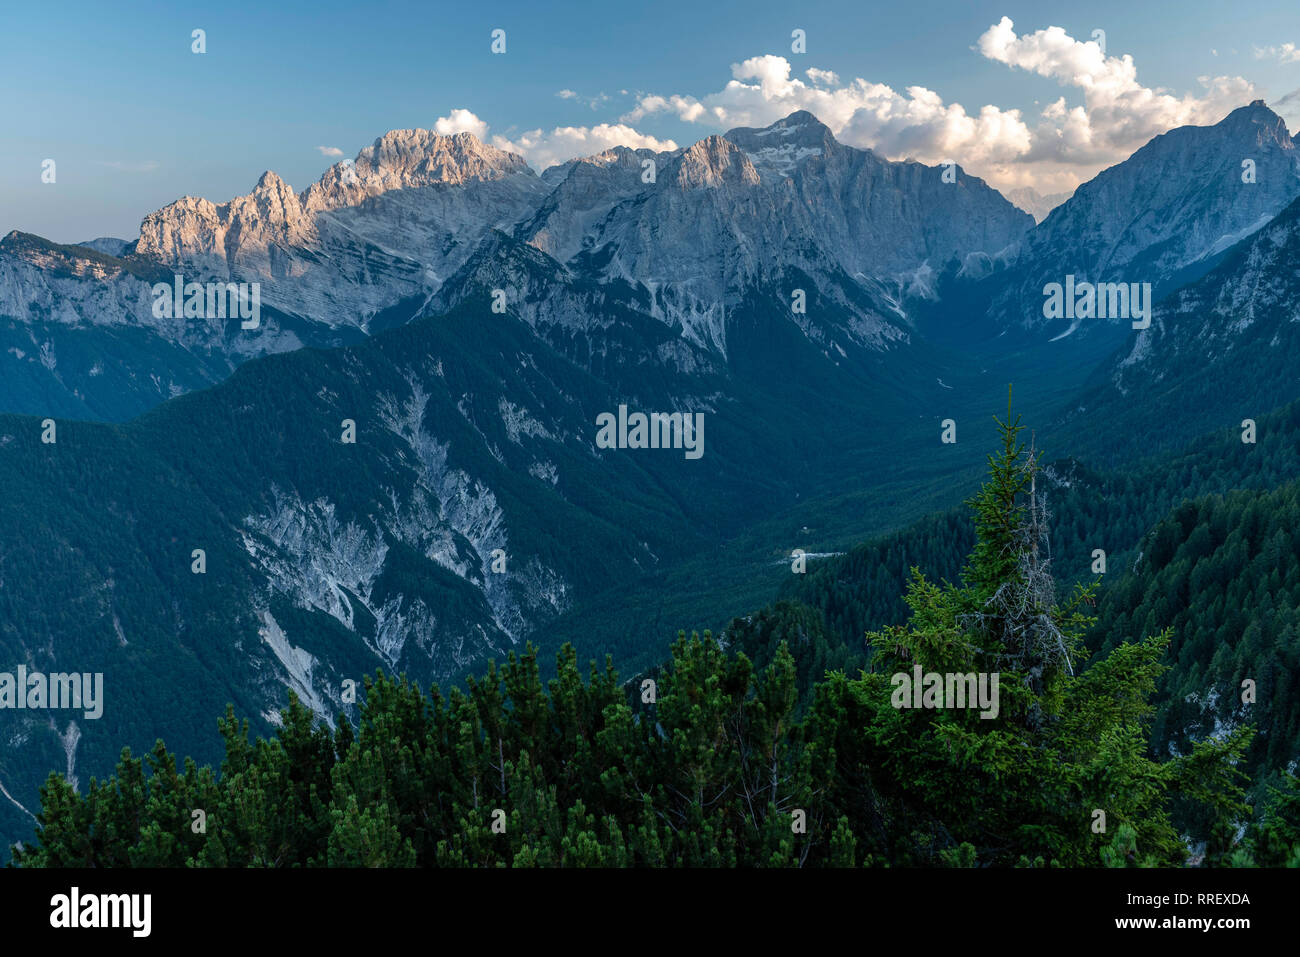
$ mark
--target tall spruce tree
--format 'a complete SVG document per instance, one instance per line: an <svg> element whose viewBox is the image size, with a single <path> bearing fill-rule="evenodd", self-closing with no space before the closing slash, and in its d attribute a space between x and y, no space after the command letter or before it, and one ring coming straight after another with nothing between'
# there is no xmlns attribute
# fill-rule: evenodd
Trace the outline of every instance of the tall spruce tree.
<svg viewBox="0 0 1300 957"><path fill-rule="evenodd" d="M1060 603L1051 576L1037 450L1020 442L1021 424L1009 413L999 426L1002 448L989 459L989 479L970 502L978 538L958 583L932 583L914 568L906 597L909 622L867 635L872 670L856 679L833 673L819 688L811 737L826 756L816 777L829 782L830 813L845 812L865 855L899 864L1100 864L1120 825L1128 825L1145 861L1180 864L1187 854L1169 819L1169 801L1181 794L1210 808L1217 820L1237 819L1246 812L1235 764L1251 735L1247 728L1199 745L1194 754L1163 764L1150 757L1147 722L1167 633L1122 646L1085 670L1082 639L1095 586L1077 588ZM894 676L913 676L918 665L922 673L998 675L997 717L981 714L941 685L931 707L911 708Z"/></svg>

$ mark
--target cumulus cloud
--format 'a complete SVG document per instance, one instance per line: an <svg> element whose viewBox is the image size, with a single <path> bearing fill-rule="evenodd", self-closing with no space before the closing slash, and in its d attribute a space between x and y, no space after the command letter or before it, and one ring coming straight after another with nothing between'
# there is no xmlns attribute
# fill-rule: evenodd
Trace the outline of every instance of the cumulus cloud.
<svg viewBox="0 0 1300 957"><path fill-rule="evenodd" d="M340 148L329 146L317 146L316 148L322 156L329 157L340 157L344 155L342 150Z"/></svg>
<svg viewBox="0 0 1300 957"><path fill-rule="evenodd" d="M464 132L470 133L481 140L485 140L488 129L488 124L480 119L472 112L466 109L453 109L448 117L440 117L435 121L434 131L441 136L449 136Z"/></svg>
<svg viewBox="0 0 1300 957"><path fill-rule="evenodd" d="M1258 47L1254 48L1254 55L1256 59L1275 59L1282 63L1289 63L1300 62L1300 51L1294 43L1286 42L1279 46Z"/></svg>
<svg viewBox="0 0 1300 957"><path fill-rule="evenodd" d="M973 111L919 84L900 91L858 77L844 84L831 70L806 69L805 80L793 74L790 61L780 55L759 55L731 65L732 79L719 91L699 98L687 95L644 94L620 121L629 124L659 113L720 128L767 125L799 109L812 111L845 143L871 148L894 159L909 157L932 164L954 162L1002 187L1032 186L1045 193L1070 189L1121 159L1155 135L1179 125L1212 123L1257 96L1251 84L1241 77L1199 77L1200 91L1179 97L1140 85L1132 56L1107 57L1097 43L1077 41L1057 26L1017 36L1012 20L1004 17L977 39L977 49L986 59L1056 80L1083 103L1070 106L1063 96L1043 108L1039 117L1025 117L1021 110L985 105Z"/></svg>
<svg viewBox="0 0 1300 957"><path fill-rule="evenodd" d="M840 81L839 76L833 71L814 68L809 68L805 72L814 85L820 86L825 85L832 86L839 85Z"/></svg>
<svg viewBox="0 0 1300 957"><path fill-rule="evenodd" d="M577 157L595 154L617 146L624 146L635 149L646 148L658 151L676 151L677 145L672 139L661 139L645 134L626 124L600 124L592 127L578 126L557 127L549 131L538 129L505 135L493 135L489 141L489 125L468 109L453 109L448 117L440 117L435 124L434 131L443 136L463 132L470 132L482 141L489 142L497 148L521 154L534 169L539 171Z"/></svg>
<svg viewBox="0 0 1300 957"><path fill-rule="evenodd" d="M512 138L494 136L492 142L497 148L522 154L532 167L539 171L577 157L599 153L617 146L624 146L635 149L644 148L660 151L671 151L677 149L677 144L671 139L661 139L644 134L625 124L601 124L591 127L557 127L548 132L538 129L517 134Z"/></svg>
<svg viewBox="0 0 1300 957"><path fill-rule="evenodd" d="M675 95L667 98L655 95L641 97L635 108L619 119L623 124L636 122L648 115L668 111L675 113L681 119L687 122L696 122L703 118L706 109L693 97L686 97Z"/></svg>
<svg viewBox="0 0 1300 957"><path fill-rule="evenodd" d="M575 91L568 89L562 89L556 93L556 96L563 99L572 99L577 97L578 95Z"/></svg>
<svg viewBox="0 0 1300 957"><path fill-rule="evenodd" d="M988 105L972 116L959 103L946 104L937 93L916 85L900 93L883 84L872 83L860 78L843 85L832 71L808 70L810 83L792 75L791 63L783 56L762 55L731 65L732 79L721 92L703 97L646 95L640 98L635 108L622 118L625 122L658 113L670 113L687 122L706 122L719 127L764 126L798 109L810 110L843 141L880 150L888 156L909 156L934 162L956 161L966 165L1010 160L1029 151L1031 135L1018 110L1004 110Z"/></svg>
<svg viewBox="0 0 1300 957"><path fill-rule="evenodd" d="M1231 110L1255 98L1254 86L1242 77L1197 77L1202 93L1177 96L1140 85L1132 56L1106 56L1096 42L1075 40L1057 26L1017 36L1011 19L1004 17L979 38L978 49L988 59L1043 76L1081 91L1084 106L1067 109L1062 98L1044 110L1030 157L1087 164L1107 163L1120 159L1156 135L1181 125L1205 125L1217 122Z"/></svg>

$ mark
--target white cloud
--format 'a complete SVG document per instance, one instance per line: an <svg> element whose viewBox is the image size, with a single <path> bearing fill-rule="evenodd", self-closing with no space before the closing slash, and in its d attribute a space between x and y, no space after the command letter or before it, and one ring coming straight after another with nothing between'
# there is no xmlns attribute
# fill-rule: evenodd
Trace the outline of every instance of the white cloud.
<svg viewBox="0 0 1300 957"><path fill-rule="evenodd" d="M340 157L344 155L342 150L340 148L329 146L317 146L316 148L322 156L329 157Z"/></svg>
<svg viewBox="0 0 1300 957"><path fill-rule="evenodd" d="M635 108L620 118L620 122L627 123L636 122L650 114L667 111L675 112L681 120L688 122L697 122L704 116L705 109L694 97L672 96L667 98L652 95L642 97Z"/></svg>
<svg viewBox="0 0 1300 957"><path fill-rule="evenodd" d="M538 129L521 133L511 138L494 136L492 142L495 147L522 154L532 167L538 171L574 158L599 153L617 146L624 146L635 149L644 148L660 151L677 150L677 144L669 138L663 140L644 134L625 124L600 124L593 127L557 127L548 132Z"/></svg>
<svg viewBox="0 0 1300 957"><path fill-rule="evenodd" d="M602 152L616 146L670 151L678 148L674 141L643 134L629 125L621 124L600 124L592 127L578 126L557 127L547 132L540 128L507 136L493 135L490 141L494 147L520 154L538 171L574 158ZM448 117L440 117L435 124L435 132L444 136L462 132L471 132L483 142L488 142L489 125L467 109L453 109Z"/></svg>
<svg viewBox="0 0 1300 957"><path fill-rule="evenodd" d="M1254 47L1254 55L1256 59L1278 59L1282 64L1300 62L1300 50L1293 42L1286 42L1279 46Z"/></svg>
<svg viewBox="0 0 1300 957"><path fill-rule="evenodd" d="M834 86L839 85L840 81L839 76L833 71L809 68L805 72L814 85L823 86Z"/></svg>
<svg viewBox="0 0 1300 957"><path fill-rule="evenodd" d="M979 38L978 49L987 58L1052 79L1080 91L1085 105L1066 110L1060 100L1043 113L1043 122L1036 131L1031 159L1048 159L1085 164L1103 164L1121 159L1156 135L1181 125L1205 125L1217 122L1231 110L1256 98L1252 84L1240 77L1197 77L1202 89L1200 97L1189 92L1181 97L1140 85L1132 56L1105 56L1096 42L1075 40L1057 26L1017 36L1011 19L1004 17Z"/></svg>
<svg viewBox="0 0 1300 957"><path fill-rule="evenodd" d="M609 94L602 92L590 97L584 96L573 90L565 88L557 92L556 96L562 99L571 100L583 103L593 110L597 110L612 98Z"/></svg>
<svg viewBox="0 0 1300 957"><path fill-rule="evenodd" d="M448 117L439 117L435 123L434 131L441 136L450 136L463 132L469 132L482 141L487 138L488 124L481 120L473 113L466 109L453 109Z"/></svg>
<svg viewBox="0 0 1300 957"><path fill-rule="evenodd" d="M873 149L892 158L910 157L932 164L954 162L1002 187L1033 186L1044 193L1071 189L1103 168L1120 161L1152 137L1178 125L1215 123L1232 109L1257 98L1252 84L1240 77L1201 77L1199 93L1177 96L1139 84L1132 56L1106 57L1097 43L1076 41L1058 26L1018 36L1010 19L1004 17L977 39L977 50L987 59L1056 80L1083 103L1069 106L1064 96L1047 105L1037 118L1026 119L1020 110L987 105L972 111L923 86L908 86L903 92L858 77L845 84L831 70L806 69L807 82L794 75L785 56L761 55L731 65L732 79L720 90L700 98L684 95L643 94L621 121L628 124L654 114L673 114L680 120L723 128L767 125L801 108L813 112L844 142Z"/></svg>
<svg viewBox="0 0 1300 957"><path fill-rule="evenodd" d="M972 117L960 104L945 104L939 94L917 85L902 92L858 78L842 86L833 72L814 69L807 72L818 86L791 76L791 63L783 56L763 55L731 65L732 79L721 91L698 99L688 96L643 96L623 121L633 121L650 114L670 112L686 122L706 122L717 127L764 126L799 109L810 110L846 143L874 148L893 156L911 156L933 162L956 161L968 166L980 161L1005 161L1029 151L1031 137L1017 110L1004 111L989 105Z"/></svg>

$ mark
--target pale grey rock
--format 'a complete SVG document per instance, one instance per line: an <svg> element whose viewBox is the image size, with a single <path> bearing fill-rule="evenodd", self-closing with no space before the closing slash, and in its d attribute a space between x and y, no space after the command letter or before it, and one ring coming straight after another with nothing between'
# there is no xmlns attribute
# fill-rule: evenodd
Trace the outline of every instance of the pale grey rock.
<svg viewBox="0 0 1300 957"><path fill-rule="evenodd" d="M1072 196L1073 192L1064 192L1042 195L1030 186L1001 191L1006 199L1018 208L1028 213L1034 218L1035 224L1040 223L1056 208Z"/></svg>

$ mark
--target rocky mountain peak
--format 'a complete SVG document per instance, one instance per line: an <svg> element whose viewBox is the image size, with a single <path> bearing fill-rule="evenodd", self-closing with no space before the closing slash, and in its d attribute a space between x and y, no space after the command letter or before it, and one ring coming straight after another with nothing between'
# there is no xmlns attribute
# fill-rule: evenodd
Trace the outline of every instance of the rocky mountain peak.
<svg viewBox="0 0 1300 957"><path fill-rule="evenodd" d="M279 192L288 187L288 184L277 174L273 171L267 170L262 175L257 182L254 189L255 193Z"/></svg>
<svg viewBox="0 0 1300 957"><path fill-rule="evenodd" d="M1253 139L1260 145L1274 145L1290 150L1296 148L1283 118L1266 106L1263 100L1256 100L1233 111L1216 126L1224 135L1237 139Z"/></svg>
<svg viewBox="0 0 1300 957"><path fill-rule="evenodd" d="M811 159L823 159L833 154L842 155L847 148L838 143L829 128L808 111L801 109L764 128L739 127L727 132L724 137L741 148L764 178L774 183L788 177L805 161ZM860 149L857 153L871 153Z"/></svg>
<svg viewBox="0 0 1300 957"><path fill-rule="evenodd" d="M681 154L673 171L673 181L682 188L716 188L724 185L735 186L757 186L761 179L752 162L736 144L719 135L711 135L693 145Z"/></svg>
<svg viewBox="0 0 1300 957"><path fill-rule="evenodd" d="M436 183L459 184L472 180L491 180L517 173L532 173L523 158L483 143L471 133L463 132L447 136L423 129L391 130L360 152L354 161L359 177L369 172L384 189L429 185Z"/></svg>
<svg viewBox="0 0 1300 957"><path fill-rule="evenodd" d="M999 307L1008 315L1021 312L1018 304L1037 294L1046 282L1061 282L1068 273L1094 280L1146 281L1162 293L1170 282L1185 283L1214 265L1215 257L1266 224L1300 194L1300 157L1282 119L1259 100L1235 110L1214 126L1183 126L1156 137L1123 162L1100 172L1026 236L1018 257L1025 270L1023 282L1006 293Z"/></svg>
<svg viewBox="0 0 1300 957"><path fill-rule="evenodd" d="M748 133L755 138L772 138L781 143L816 148L823 148L837 143L831 130L812 113L805 110L798 110L762 129L743 129L731 131L737 133Z"/></svg>
<svg viewBox="0 0 1300 957"><path fill-rule="evenodd" d="M241 260L245 267L267 275L270 267L270 247L311 245L319 238L317 216L324 212L358 206L362 201L396 190L490 182L514 176L537 180L521 156L491 147L466 131L448 137L423 128L390 131L359 152L354 161L337 163L300 195L272 170L264 172L250 193L219 205L200 198L186 197L144 218L137 252L171 263L202 261L210 266Z"/></svg>
<svg viewBox="0 0 1300 957"><path fill-rule="evenodd" d="M1034 217L1035 223L1041 223L1051 211L1069 199L1072 194L1068 192L1041 194L1031 187L1026 186L1001 191L1005 198L1015 206Z"/></svg>

